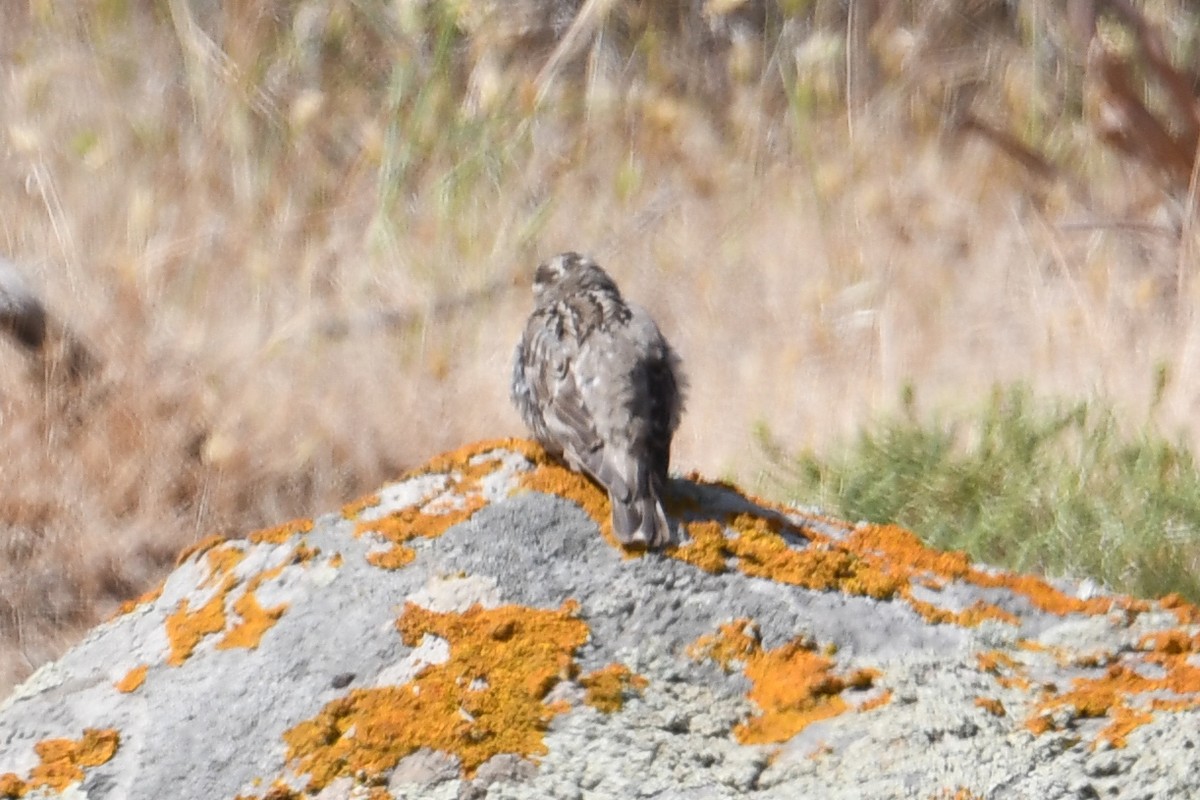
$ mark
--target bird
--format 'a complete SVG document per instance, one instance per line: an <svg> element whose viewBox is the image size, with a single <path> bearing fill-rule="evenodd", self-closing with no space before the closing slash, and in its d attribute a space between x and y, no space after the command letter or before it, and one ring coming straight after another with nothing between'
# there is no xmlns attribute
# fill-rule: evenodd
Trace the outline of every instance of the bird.
<svg viewBox="0 0 1200 800"><path fill-rule="evenodd" d="M0 331L12 337L17 344L29 351L37 351L41 349L46 338L47 316L44 306L28 287L15 265L0 256Z"/></svg>
<svg viewBox="0 0 1200 800"><path fill-rule="evenodd" d="M593 259L570 250L538 264L533 281L534 305L514 354L510 398L528 428L549 454L565 461L571 469L587 475L605 489L610 499L612 530L623 546L659 548L672 542L672 531L661 500L667 482L672 440L680 422L687 387L681 361L648 312L637 304L626 302L613 279Z"/></svg>

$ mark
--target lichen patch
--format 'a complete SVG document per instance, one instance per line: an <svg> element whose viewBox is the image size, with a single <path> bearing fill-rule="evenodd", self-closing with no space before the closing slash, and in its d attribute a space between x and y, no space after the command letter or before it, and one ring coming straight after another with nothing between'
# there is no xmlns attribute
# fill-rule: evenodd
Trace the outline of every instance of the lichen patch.
<svg viewBox="0 0 1200 800"><path fill-rule="evenodd" d="M275 780L263 795L237 794L233 800L306 800L307 795L294 789L282 780ZM375 796L369 794L367 800L376 800ZM388 800L391 796L387 795Z"/></svg>
<svg viewBox="0 0 1200 800"><path fill-rule="evenodd" d="M436 473L446 473L461 470L478 456L490 453L504 451L517 453L536 465L549 463L549 458L543 449L535 443L522 438L507 438L473 443L435 457L423 466L405 476L407 478Z"/></svg>
<svg viewBox="0 0 1200 800"><path fill-rule="evenodd" d="M420 471L409 474L406 485L413 489L424 478L434 476L438 478L421 487L415 498L403 502L402 506L382 515L363 515L364 508L380 505L379 495L373 496L368 503L343 510L343 515L357 520L354 533L357 538L371 533L387 543L387 549L370 551L366 558L372 566L393 570L403 568L413 561L416 553L407 543L419 538L437 538L450 528L467 520L488 503L481 483L499 468L502 456L500 449L518 440L506 440L498 443L482 443L463 448L436 458Z"/></svg>
<svg viewBox="0 0 1200 800"><path fill-rule="evenodd" d="M183 597L175 611L166 618L165 625L170 650L167 660L168 665L177 667L182 665L193 653L203 637L223 631L227 620L224 609L226 597L237 583L235 576L229 575L224 580L215 594L198 609L192 610L189 599Z"/></svg>
<svg viewBox="0 0 1200 800"><path fill-rule="evenodd" d="M1069 690L1050 689L1026 722L1026 727L1037 733L1059 729L1074 719L1106 718L1108 723L1093 740L1094 747L1103 741L1115 747L1124 747L1131 732L1155 719L1153 712L1176 712L1200 708L1200 635L1180 629L1153 633L1142 638L1136 651L1119 653L1096 664L1094 670L1097 674L1073 678Z"/></svg>
<svg viewBox="0 0 1200 800"><path fill-rule="evenodd" d="M367 561L374 566L387 569L398 569L411 563L417 553L405 544L417 538L436 538L455 525L467 520L486 503L482 497L473 497L464 502L462 507L442 513L425 513L424 506L401 509L379 519L361 521L356 524L355 535L374 534L391 544L386 550L368 552Z"/></svg>
<svg viewBox="0 0 1200 800"><path fill-rule="evenodd" d="M343 517L348 520L357 520L364 510L376 506L380 503L380 496L377 492L368 495L364 496L342 506L341 512Z"/></svg>
<svg viewBox="0 0 1200 800"><path fill-rule="evenodd" d="M398 570L410 564L416 557L415 551L399 544L394 544L383 550L373 550L367 553L365 558L369 564L378 568L388 570Z"/></svg>
<svg viewBox="0 0 1200 800"><path fill-rule="evenodd" d="M180 565L192 558L200 555L226 542L227 538L218 534L212 534L181 550L176 559L176 566Z"/></svg>
<svg viewBox="0 0 1200 800"><path fill-rule="evenodd" d="M113 616L112 619L122 616L131 612L140 607L151 604L157 600L161 595L163 591L164 583L160 583L159 585L152 589L135 598L122 602Z"/></svg>
<svg viewBox="0 0 1200 800"><path fill-rule="evenodd" d="M205 637L225 633L215 646L221 650L257 647L265 633L276 624L289 607L286 603L264 608L257 595L257 590L268 582L277 580L285 568L292 565L309 566L321 553L301 540L274 566L246 575L248 565L259 561L247 561L247 554L254 545L230 541L202 551L209 571L200 584L204 588L214 587L212 595L198 607L194 608L192 598L182 598L165 622L169 651L166 664L178 667L188 660ZM341 561L336 554L325 561L333 568ZM261 543L268 546L276 545L273 534ZM235 621L227 630L232 615Z"/></svg>
<svg viewBox="0 0 1200 800"><path fill-rule="evenodd" d="M355 690L327 704L315 717L288 730L283 736L299 772L309 775L308 791L319 791L334 779L345 775L367 784L378 781L404 757L423 747L457 756L467 777L491 757L505 752L531 757L546 753L542 737L552 717L567 710L565 703L546 704L543 700L556 683L574 676L573 652L588 639L587 625L576 617L577 605L571 600L555 611L511 605L488 609L476 605L463 612L437 612L409 603L395 624L406 646L418 646L427 634L447 641L450 655L443 663L428 664L404 685Z"/></svg>
<svg viewBox="0 0 1200 800"><path fill-rule="evenodd" d="M124 677L114 683L115 688L122 693L131 693L135 691L144 684L148 671L148 665L141 664L128 671Z"/></svg>
<svg viewBox="0 0 1200 800"><path fill-rule="evenodd" d="M308 533L312 531L314 526L313 519L299 518L265 529L250 534L247 538L253 544L285 544L298 534Z"/></svg>
<svg viewBox="0 0 1200 800"><path fill-rule="evenodd" d="M242 547L232 543L227 546L218 546L205 550L205 556L209 566L209 574L201 581L200 586L205 587L218 585L219 581L232 574L237 566L244 560L246 553Z"/></svg>
<svg viewBox="0 0 1200 800"><path fill-rule="evenodd" d="M685 522L690 541L666 551L668 555L715 574L734 567L748 575L817 591L834 591L881 600L902 600L928 621L973 626L990 619L1016 624L1016 616L982 600L962 611L952 611L916 597L913 586L929 591L929 575L957 576L970 567L963 554L936 552L922 546L910 532L886 526L871 526L853 531L842 540L792 524L778 514L758 515L744 512L728 514L722 521L709 519Z"/></svg>
<svg viewBox="0 0 1200 800"><path fill-rule="evenodd" d="M0 798L21 798L30 790L26 782L12 772L0 774Z"/></svg>
<svg viewBox="0 0 1200 800"><path fill-rule="evenodd" d="M288 608L287 603L265 608L260 604L255 592L263 582L277 578L285 567L281 565L254 576L247 584L245 590L234 602L233 609L240 619L216 645L217 649L232 649L237 648L252 649L257 647L263 635L276 624Z"/></svg>
<svg viewBox="0 0 1200 800"><path fill-rule="evenodd" d="M923 545L915 534L897 526L865 524L839 531L836 537L817 529L831 526L823 517L813 527L797 524L773 507L764 506L757 512L732 512L716 517L692 513L683 523L689 540L665 553L715 575L734 568L745 574L816 591L833 591L885 601L903 601L930 623L973 627L990 620L1018 626L1018 615L982 600L960 610L942 607L929 600L953 581L1024 597L1034 609L1058 615L1076 614L1097 615L1119 610L1131 619L1151 608L1150 603L1123 596L1106 596L1083 599L1066 594L1039 577L986 569L974 565L963 552L942 552ZM607 511L601 491L573 485L567 476L557 476L554 482L538 487L544 491L554 491L577 501L594 516ZM1160 606L1171 610L1181 619L1200 618L1200 612L1177 598L1166 598ZM544 468L525 480L545 481Z"/></svg>
<svg viewBox="0 0 1200 800"><path fill-rule="evenodd" d="M762 648L755 624L748 619L739 619L721 626L716 634L700 637L689 649L689 654L696 659L710 659L727 671L739 668L752 684L748 697L759 710L757 714L737 725L732 733L742 744L776 744L788 740L812 723L842 714L852 707L841 695L847 689L869 689L880 675L876 670L858 669L846 674L837 674L835 661L819 652L816 644L803 637L798 637L774 649L766 650Z"/></svg>
<svg viewBox="0 0 1200 800"><path fill-rule="evenodd" d="M1006 716L1006 710L1003 704L1000 700L990 697L980 696L975 698L974 702L975 706L981 708L991 714L998 717L1002 717Z"/></svg>
<svg viewBox="0 0 1200 800"><path fill-rule="evenodd" d="M1176 593L1172 593L1161 598L1158 604L1162 609L1171 611L1175 614L1180 625L1193 625L1200 624L1200 608L1188 602L1180 595Z"/></svg>
<svg viewBox="0 0 1200 800"><path fill-rule="evenodd" d="M710 520L689 522L684 525L689 538L687 542L668 551L671 556L679 560L684 561L710 574L721 574L726 572L733 557L726 543L725 526L718 522Z"/></svg>
<svg viewBox="0 0 1200 800"><path fill-rule="evenodd" d="M116 730L86 728L79 740L63 739L47 739L33 745L40 762L31 771L27 779L23 779L13 773L0 774L0 798L20 798L35 790L48 789L60 792L70 786L83 780L85 776L85 769L106 763L114 756L119 746L120 736Z"/></svg>
<svg viewBox="0 0 1200 800"><path fill-rule="evenodd" d="M976 658L977 665L980 671L992 675L1001 687L1013 689L1028 689L1032 684L1025 666L1003 651L990 650L977 653Z"/></svg>
<svg viewBox="0 0 1200 800"><path fill-rule="evenodd" d="M632 673L628 667L622 664L614 663L580 677L578 682L585 690L585 703L604 713L614 713L622 709L627 695L631 692L641 693L648 686L648 682L643 676Z"/></svg>

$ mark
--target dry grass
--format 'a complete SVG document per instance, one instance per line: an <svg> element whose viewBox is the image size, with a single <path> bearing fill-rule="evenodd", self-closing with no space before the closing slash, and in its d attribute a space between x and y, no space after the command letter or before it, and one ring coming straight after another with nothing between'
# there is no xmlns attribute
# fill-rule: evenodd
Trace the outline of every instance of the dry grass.
<svg viewBox="0 0 1200 800"><path fill-rule="evenodd" d="M609 94L593 69L586 107L553 93L539 111L531 105L547 82L455 65L492 63L456 32L366 3L212 4L204 16L182 1L107 0L77 11L35 0L0 30L0 180L0 251L21 263L50 306L89 342L105 366L81 390L29 381L20 351L0 346L0 691L68 644L118 603L163 576L180 547L214 530L230 534L333 508L445 448L522 430L507 401L508 359L529 302L524 286L537 259L567 247L591 252L615 274L627 294L648 304L685 358L693 389L674 465L753 482L759 469L752 428L765 420L779 441L819 450L898 401L903 384L915 383L921 404L957 406L1015 379L1066 396L1104 395L1135 419L1145 415L1159 364L1174 377L1156 414L1197 441L1195 385L1200 382L1193 233L1148 174L1104 151L1076 116L1039 135L1075 177L1034 178L979 137L951 144L924 126L907 89L880 90L871 106L841 107L842 50L801 52L788 80L725 87L729 116L715 125L710 107L641 82ZM773 75L780 49L754 74Z"/></svg>

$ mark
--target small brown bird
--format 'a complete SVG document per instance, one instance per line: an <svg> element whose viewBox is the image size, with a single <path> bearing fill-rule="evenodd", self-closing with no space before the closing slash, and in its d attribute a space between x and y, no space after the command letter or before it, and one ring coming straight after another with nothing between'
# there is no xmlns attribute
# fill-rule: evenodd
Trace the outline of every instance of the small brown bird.
<svg viewBox="0 0 1200 800"><path fill-rule="evenodd" d="M15 265L0 257L0 333L8 334L25 349L35 351L41 348L46 336L46 312L43 305L28 287Z"/></svg>
<svg viewBox="0 0 1200 800"><path fill-rule="evenodd" d="M680 360L645 309L625 302L613 280L596 262L575 252L565 252L537 266L534 281L535 306L514 355L511 398L528 427L549 453L564 458L571 468L587 474L607 490L611 501L613 531L623 544L659 547L671 541L671 531L661 500L668 474L671 442L682 412L685 385Z"/></svg>

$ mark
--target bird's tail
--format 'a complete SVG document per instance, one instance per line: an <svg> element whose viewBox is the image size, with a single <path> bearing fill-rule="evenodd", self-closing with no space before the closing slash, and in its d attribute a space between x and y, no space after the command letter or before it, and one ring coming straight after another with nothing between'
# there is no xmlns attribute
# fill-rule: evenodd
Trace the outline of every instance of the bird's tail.
<svg viewBox="0 0 1200 800"><path fill-rule="evenodd" d="M612 509L612 524L614 533L624 546L641 546L656 549L671 543L672 534L670 525L660 498L660 494L653 482L647 482L631 496L620 498L609 492Z"/></svg>

